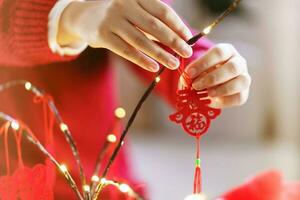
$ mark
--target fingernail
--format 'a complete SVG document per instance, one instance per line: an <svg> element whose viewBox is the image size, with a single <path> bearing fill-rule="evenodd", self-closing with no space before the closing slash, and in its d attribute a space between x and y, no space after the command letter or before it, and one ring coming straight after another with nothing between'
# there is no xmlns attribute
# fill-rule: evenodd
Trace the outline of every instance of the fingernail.
<svg viewBox="0 0 300 200"><path fill-rule="evenodd" d="M197 70L196 69L192 67L193 68L188 68L186 72L188 74L189 78L193 79L194 78L195 78L197 74Z"/></svg>
<svg viewBox="0 0 300 200"><path fill-rule="evenodd" d="M191 32L191 30L190 32L187 28L187 31L186 29L184 35L185 33L185 39L188 40L192 38L193 36Z"/></svg>
<svg viewBox="0 0 300 200"><path fill-rule="evenodd" d="M193 50L189 45L185 44L182 46L183 55L184 57L188 57L192 56L193 52Z"/></svg>
<svg viewBox="0 0 300 200"><path fill-rule="evenodd" d="M168 62L168 66L173 69L177 69L178 68L180 64L178 59L174 57L170 57L169 61Z"/></svg>
<svg viewBox="0 0 300 200"><path fill-rule="evenodd" d="M151 63L149 66L150 70L153 72L157 72L159 69L159 65L156 63Z"/></svg>

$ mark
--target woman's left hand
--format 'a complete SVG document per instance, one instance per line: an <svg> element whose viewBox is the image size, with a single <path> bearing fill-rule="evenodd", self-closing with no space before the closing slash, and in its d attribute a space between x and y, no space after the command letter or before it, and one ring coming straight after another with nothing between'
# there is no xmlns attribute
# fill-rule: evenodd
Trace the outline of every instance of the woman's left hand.
<svg viewBox="0 0 300 200"><path fill-rule="evenodd" d="M193 78L192 86L194 89L199 90L207 89L209 96L212 100L211 107L218 108L222 108L235 106L239 106L243 104L247 101L251 82L251 78L248 72L247 65L245 58L243 58L231 44L218 44L212 48L200 58L196 60L187 66L186 72L192 80Z"/></svg>

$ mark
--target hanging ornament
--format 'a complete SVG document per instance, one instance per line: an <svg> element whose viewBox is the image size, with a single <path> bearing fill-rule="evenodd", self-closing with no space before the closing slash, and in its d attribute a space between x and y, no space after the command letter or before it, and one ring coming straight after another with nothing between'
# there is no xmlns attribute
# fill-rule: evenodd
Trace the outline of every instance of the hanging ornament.
<svg viewBox="0 0 300 200"><path fill-rule="evenodd" d="M221 114L221 110L209 107L211 101L208 97L207 90L196 91L192 87L192 81L184 71L185 67L185 63L183 58L181 58L181 64L179 68L179 71L183 78L186 86L181 89L177 91L177 112L169 116L169 119L177 124L181 124L184 130L190 135L196 138L196 161L195 165L194 186L193 193L194 195L192 199L199 196L204 196L200 193L202 192L201 177L201 170L200 147L200 137L207 132L211 124L211 120L216 118L217 116Z"/></svg>

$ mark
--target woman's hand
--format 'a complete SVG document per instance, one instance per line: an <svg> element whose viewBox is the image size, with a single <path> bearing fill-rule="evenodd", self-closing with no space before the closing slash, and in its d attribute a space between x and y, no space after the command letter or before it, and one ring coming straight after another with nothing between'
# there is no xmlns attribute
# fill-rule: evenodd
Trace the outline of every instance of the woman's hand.
<svg viewBox="0 0 300 200"><path fill-rule="evenodd" d="M208 94L212 101L211 107L220 108L235 106L238 106L243 104L247 101L249 93L249 89L251 82L251 78L248 73L247 64L246 60L243 58L231 44L219 44L212 48L200 58L196 60L186 67L186 72L192 80L193 78L192 86L194 89L199 90L208 89Z"/></svg>
<svg viewBox="0 0 300 200"><path fill-rule="evenodd" d="M68 45L81 40L87 42L91 47L100 48L106 48L147 70L154 72L158 71L159 67L158 62L170 69L176 69L179 65L179 60L154 42L151 38L155 38L161 43L169 47L183 57L190 57L192 54L192 48L184 42L193 36L191 32L172 9L167 5L161 1L157 0L101 0L97 1L73 2L65 9L61 17L60 21L58 37L58 43L62 46Z"/></svg>

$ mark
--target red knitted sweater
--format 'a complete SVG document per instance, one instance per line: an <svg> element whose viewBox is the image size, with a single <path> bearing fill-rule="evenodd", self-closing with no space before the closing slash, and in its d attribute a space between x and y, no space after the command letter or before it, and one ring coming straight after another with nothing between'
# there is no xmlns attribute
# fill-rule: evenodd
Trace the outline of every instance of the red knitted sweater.
<svg viewBox="0 0 300 200"><path fill-rule="evenodd" d="M0 82L18 79L26 79L51 94L65 121L74 135L86 174L90 177L95 163L97 153L106 137L106 134L113 119L113 111L118 105L115 99L115 89L113 69L108 58L110 52L104 49L96 49L88 48L81 54L77 56L60 56L52 53L48 46L47 33L48 14L56 2L55 0L0 0ZM41 107L31 102L33 98L19 88L1 93L0 104L0 110L17 117L27 123L38 137L42 138L43 127ZM178 73L167 70L162 76L156 92L163 97L170 103L174 105L176 88L178 83ZM55 154L58 160L68 164L71 173L78 177L70 151L64 139L55 126ZM110 176L129 180L131 184L135 182L127 161L126 144L122 150L110 172ZM24 142L23 149L23 157L29 167L43 160L41 155L37 153L35 148ZM71 191L63 180L57 178L54 191L56 199L75 199ZM146 82L153 78L152 74L141 69L133 64L129 63L129 67ZM194 54L190 61L210 47L210 42L203 40L194 46ZM5 165L3 161L3 148L0 146L0 176L5 175ZM107 194L106 199L112 199L111 194ZM0 145L3 143L0 138Z"/></svg>

